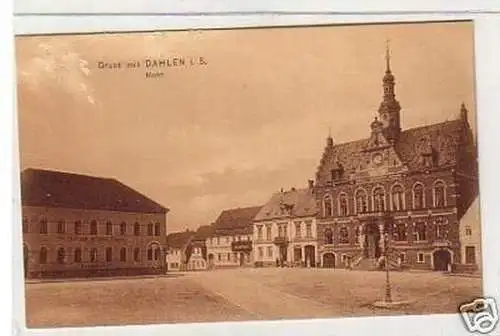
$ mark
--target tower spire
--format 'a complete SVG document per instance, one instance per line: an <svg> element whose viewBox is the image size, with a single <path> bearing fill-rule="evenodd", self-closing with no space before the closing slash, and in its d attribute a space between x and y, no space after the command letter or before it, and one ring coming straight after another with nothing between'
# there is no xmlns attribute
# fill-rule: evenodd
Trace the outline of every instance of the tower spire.
<svg viewBox="0 0 500 336"><path fill-rule="evenodd" d="M385 74L382 81L383 85L383 99L378 109L379 115L379 120L382 122L384 130L384 134L388 140L396 140L398 137L401 129L400 124L400 106L395 96L395 78L391 71L391 65L390 63L391 59L390 40L387 38L385 48L385 55L386 67Z"/></svg>
<svg viewBox="0 0 500 336"><path fill-rule="evenodd" d="M388 38L386 41L386 56L385 54L386 62L386 73L390 73L391 72L390 65L390 41Z"/></svg>

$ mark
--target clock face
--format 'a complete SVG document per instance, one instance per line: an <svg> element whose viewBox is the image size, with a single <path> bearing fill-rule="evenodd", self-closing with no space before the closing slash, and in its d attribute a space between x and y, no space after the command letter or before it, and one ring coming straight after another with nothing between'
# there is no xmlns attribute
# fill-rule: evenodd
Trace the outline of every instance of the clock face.
<svg viewBox="0 0 500 336"><path fill-rule="evenodd" d="M383 161L382 154L378 153L373 156L373 161L376 165L380 165L382 162Z"/></svg>

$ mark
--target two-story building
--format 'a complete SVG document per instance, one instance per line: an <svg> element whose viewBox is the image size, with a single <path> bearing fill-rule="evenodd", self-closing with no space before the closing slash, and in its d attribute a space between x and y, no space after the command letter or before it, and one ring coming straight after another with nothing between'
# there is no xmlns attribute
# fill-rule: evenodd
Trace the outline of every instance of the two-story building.
<svg viewBox="0 0 500 336"><path fill-rule="evenodd" d="M316 220L317 209L312 182L308 188L287 190L275 193L266 204L262 207L254 218L253 233L254 249L253 253L256 266L275 266L279 265L316 267L318 259L318 250Z"/></svg>
<svg viewBox="0 0 500 336"><path fill-rule="evenodd" d="M253 261L252 249L253 219L257 214L261 207L258 206L254 207L248 207L223 210L216 220L212 225L214 231L211 236L206 239L207 252L208 256L208 268L240 267L252 265Z"/></svg>
<svg viewBox="0 0 500 336"><path fill-rule="evenodd" d="M378 116L370 125L368 138L336 144L329 135L316 175L314 193L320 208L318 219L319 250L323 267L339 267L365 265L378 266L387 246L391 264L431 270L449 270L454 263L463 263L465 253L461 253L459 224L478 192L477 154L474 137L468 121L468 111L463 104L457 111L457 119L408 129L401 128L401 107L395 96L395 79L391 71L389 54L387 52L386 69L383 79L383 98L378 110Z"/></svg>
<svg viewBox="0 0 500 336"><path fill-rule="evenodd" d="M26 278L71 277L110 276L119 275L156 274L165 272L166 219L169 210L119 181L113 178L104 178L64 172L36 169L26 169L21 174L22 229L23 233L24 270Z"/></svg>

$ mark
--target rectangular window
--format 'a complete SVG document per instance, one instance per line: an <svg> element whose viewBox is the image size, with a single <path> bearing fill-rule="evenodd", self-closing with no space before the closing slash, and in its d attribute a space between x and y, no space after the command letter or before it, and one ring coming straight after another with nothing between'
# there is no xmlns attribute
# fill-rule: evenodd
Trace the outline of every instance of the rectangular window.
<svg viewBox="0 0 500 336"><path fill-rule="evenodd" d="M270 246L268 247L267 248L267 257L272 258L273 256L273 248L274 247Z"/></svg>
<svg viewBox="0 0 500 336"><path fill-rule="evenodd" d="M135 222L134 227L134 235L136 236L140 236L140 224L137 222Z"/></svg>
<svg viewBox="0 0 500 336"><path fill-rule="evenodd" d="M229 244L230 242L230 238L228 237L226 237L226 244Z"/></svg>
<svg viewBox="0 0 500 336"><path fill-rule="evenodd" d="M227 253L227 261L230 261L231 257L231 254L229 253Z"/></svg>
<svg viewBox="0 0 500 336"><path fill-rule="evenodd" d="M40 222L40 234L47 234L48 232L48 223L46 219L42 219Z"/></svg>
<svg viewBox="0 0 500 336"><path fill-rule="evenodd" d="M82 225L81 221L76 221L74 224L74 231L75 235L81 235L82 233Z"/></svg>
<svg viewBox="0 0 500 336"><path fill-rule="evenodd" d="M306 222L306 237L308 238L312 238L312 223L310 222Z"/></svg>
<svg viewBox="0 0 500 336"><path fill-rule="evenodd" d="M466 228L465 232L466 236L471 236L472 234L472 229L470 227L466 227Z"/></svg>
<svg viewBox="0 0 500 336"><path fill-rule="evenodd" d="M126 260L126 248L122 248L120 251L120 260L121 262L125 262Z"/></svg>
<svg viewBox="0 0 500 336"><path fill-rule="evenodd" d="M113 248L110 247L106 248L106 260L107 262L111 262L112 260L112 249Z"/></svg>
<svg viewBox="0 0 500 336"><path fill-rule="evenodd" d="M156 222L155 225L155 236L160 236L161 228L161 224L158 222Z"/></svg>
<svg viewBox="0 0 500 336"><path fill-rule="evenodd" d="M57 228L57 232L60 234L64 234L65 232L66 227L65 222L64 220L60 220L58 223Z"/></svg>
<svg viewBox="0 0 500 336"><path fill-rule="evenodd" d="M217 245L220 245L220 237L217 237Z"/></svg>
<svg viewBox="0 0 500 336"><path fill-rule="evenodd" d="M399 256L400 261L402 264L406 262L406 254L404 253L400 253Z"/></svg>
<svg viewBox="0 0 500 336"><path fill-rule="evenodd" d="M301 222L295 222L295 236L296 238L300 238L301 236Z"/></svg>
<svg viewBox="0 0 500 336"><path fill-rule="evenodd" d="M425 260L424 255L424 254L420 252L420 253L417 254L417 262L420 263L424 263Z"/></svg>
<svg viewBox="0 0 500 336"><path fill-rule="evenodd" d="M137 262L140 260L140 250L139 248L135 248L134 253L134 261Z"/></svg>
<svg viewBox="0 0 500 336"><path fill-rule="evenodd" d="M154 232L153 231L153 223L149 223L147 229L148 236L153 236Z"/></svg>
<svg viewBox="0 0 500 336"><path fill-rule="evenodd" d="M262 225L258 225L257 228L257 238L258 240L262 240Z"/></svg>
<svg viewBox="0 0 500 336"><path fill-rule="evenodd" d="M124 222L123 221L120 225L120 233L121 235L125 235L126 233L126 223Z"/></svg>
<svg viewBox="0 0 500 336"><path fill-rule="evenodd" d="M465 260L466 264L476 264L475 246L466 246L465 249Z"/></svg>
<svg viewBox="0 0 500 336"><path fill-rule="evenodd" d="M112 235L113 233L113 227L111 222L109 220L106 224L106 235Z"/></svg>
<svg viewBox="0 0 500 336"><path fill-rule="evenodd" d="M258 254L261 259L264 255L263 247L258 247Z"/></svg>
<svg viewBox="0 0 500 336"><path fill-rule="evenodd" d="M90 224L90 234L93 235L97 235L98 229L98 225L96 220L92 220Z"/></svg>
<svg viewBox="0 0 500 336"><path fill-rule="evenodd" d="M218 261L222 261L222 256L219 252L218 257Z"/></svg>
<svg viewBox="0 0 500 336"><path fill-rule="evenodd" d="M270 241L272 238L272 226L270 225L266 225L266 240Z"/></svg>

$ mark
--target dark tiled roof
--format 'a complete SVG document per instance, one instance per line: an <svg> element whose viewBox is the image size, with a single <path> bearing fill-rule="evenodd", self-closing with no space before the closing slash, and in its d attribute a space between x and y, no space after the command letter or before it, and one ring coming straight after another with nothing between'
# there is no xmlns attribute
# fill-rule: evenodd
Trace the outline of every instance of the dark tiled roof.
<svg viewBox="0 0 500 336"><path fill-rule="evenodd" d="M282 192L275 193L267 203L263 206L255 217L255 221L268 220L288 216L287 208L291 210L291 216L302 217L315 216L317 212L316 204L312 189L307 188L305 189L294 189Z"/></svg>
<svg viewBox="0 0 500 336"><path fill-rule="evenodd" d="M200 226L197 230L194 236L193 241L205 241L205 239L212 235L212 234L214 230L213 226L209 225L203 225L205 226Z"/></svg>
<svg viewBox="0 0 500 336"><path fill-rule="evenodd" d="M98 177L55 171L36 169L26 169L21 174L21 194L22 204L26 206L37 206L97 210L144 213L167 213L168 209L115 179Z"/></svg>
<svg viewBox="0 0 500 336"><path fill-rule="evenodd" d="M167 246L170 248L177 248L181 249L185 247L189 242L191 238L195 235L195 231L186 231L182 232L179 232L168 234L166 240L167 238Z"/></svg>
<svg viewBox="0 0 500 336"><path fill-rule="evenodd" d="M436 152L437 166L452 165L457 163L457 150L464 130L465 124L461 119L449 121L405 130L401 132L399 138L394 146L395 150L402 162L411 172L425 168L423 161L421 159L421 154L425 151L429 150L429 145ZM363 150L368 146L369 138L340 144L325 148L317 174L316 179L319 184L323 184L330 179L330 173L338 163L341 163L346 172L355 172L359 164L366 160Z"/></svg>
<svg viewBox="0 0 500 336"><path fill-rule="evenodd" d="M255 207L250 207L230 209L222 211L221 213L213 225L214 229L214 235L229 235L248 234L252 233L253 227L253 220L261 208L261 206L253 206Z"/></svg>

